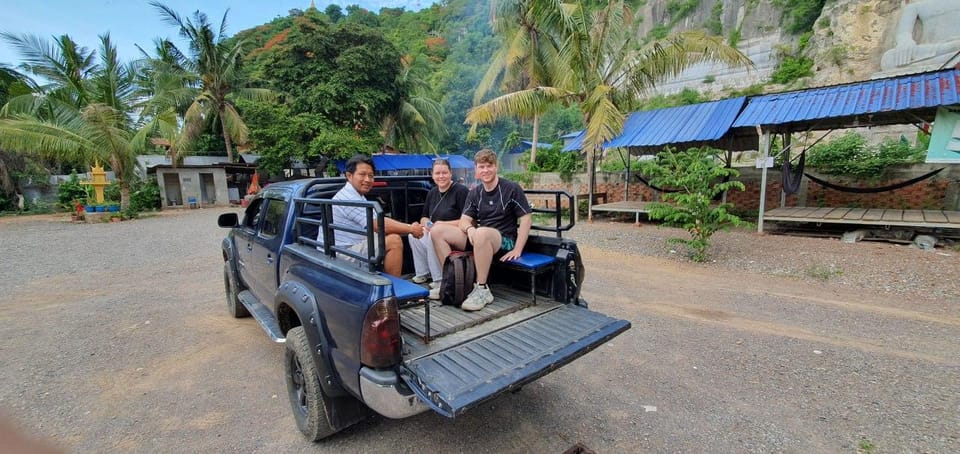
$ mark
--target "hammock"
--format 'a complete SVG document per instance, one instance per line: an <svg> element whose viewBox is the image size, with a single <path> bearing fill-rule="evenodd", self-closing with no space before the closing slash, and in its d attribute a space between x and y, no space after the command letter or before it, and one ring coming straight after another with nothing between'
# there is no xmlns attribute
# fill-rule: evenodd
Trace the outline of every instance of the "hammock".
<svg viewBox="0 0 960 454"><path fill-rule="evenodd" d="M666 189L655 186L638 174L634 174L635 177L644 184L653 189L662 193L675 193L682 191L678 189Z"/></svg>
<svg viewBox="0 0 960 454"><path fill-rule="evenodd" d="M805 152L801 152L796 171L791 171L791 167L789 159L784 159L782 170L782 185L783 191L787 194L794 194L800 191L799 190L805 164Z"/></svg>
<svg viewBox="0 0 960 454"><path fill-rule="evenodd" d="M877 193L890 191L909 186L929 178L941 172L945 168L940 168L918 177L898 183L882 187L870 188L850 187L833 184L813 176L808 173L804 173L809 179L827 188L842 192L855 193Z"/></svg>

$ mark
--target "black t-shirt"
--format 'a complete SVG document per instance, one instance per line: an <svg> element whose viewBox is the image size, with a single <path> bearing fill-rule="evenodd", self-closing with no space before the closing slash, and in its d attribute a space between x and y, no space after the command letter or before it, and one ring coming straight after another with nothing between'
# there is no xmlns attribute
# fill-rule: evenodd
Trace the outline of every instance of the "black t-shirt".
<svg viewBox="0 0 960 454"><path fill-rule="evenodd" d="M434 186L428 193L424 203L423 216L433 222L442 221L458 220L462 213L469 190L464 184L453 183L445 193L441 193L438 187Z"/></svg>
<svg viewBox="0 0 960 454"><path fill-rule="evenodd" d="M469 216L475 220L479 226L496 228L505 236L515 240L517 236L518 219L532 211L522 188L515 182L499 178L497 187L492 191L485 191L482 183L470 190L463 214Z"/></svg>

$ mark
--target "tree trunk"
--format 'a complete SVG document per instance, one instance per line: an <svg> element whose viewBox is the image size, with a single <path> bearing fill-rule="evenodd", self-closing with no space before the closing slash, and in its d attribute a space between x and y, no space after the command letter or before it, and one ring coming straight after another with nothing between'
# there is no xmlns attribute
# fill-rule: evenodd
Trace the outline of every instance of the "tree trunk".
<svg viewBox="0 0 960 454"><path fill-rule="evenodd" d="M121 194L120 206L121 210L127 210L130 205L130 188L129 184L125 181L120 181L120 196Z"/></svg>
<svg viewBox="0 0 960 454"><path fill-rule="evenodd" d="M539 137L540 121L540 115L535 115L533 119L533 125L532 142L530 156L530 164L535 166L536 162L536 156Z"/></svg>
<svg viewBox="0 0 960 454"><path fill-rule="evenodd" d="M220 119L222 128L222 132L225 143L226 153L227 151L228 162L232 163L234 162L231 141L227 128L223 115L222 110L220 113Z"/></svg>

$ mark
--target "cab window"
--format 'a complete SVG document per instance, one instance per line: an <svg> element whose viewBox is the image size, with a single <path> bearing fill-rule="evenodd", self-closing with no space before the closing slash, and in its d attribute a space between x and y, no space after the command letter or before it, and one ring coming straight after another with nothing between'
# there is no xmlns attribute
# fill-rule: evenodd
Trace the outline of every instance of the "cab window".
<svg viewBox="0 0 960 454"><path fill-rule="evenodd" d="M260 235L265 238L271 238L276 236L281 233L283 227L284 215L288 204L284 201L275 199L271 199L267 204L262 227L261 228Z"/></svg>
<svg viewBox="0 0 960 454"><path fill-rule="evenodd" d="M258 198L252 201L245 210L242 224L245 229L255 230L258 224L259 224L261 208L263 207L264 199Z"/></svg>

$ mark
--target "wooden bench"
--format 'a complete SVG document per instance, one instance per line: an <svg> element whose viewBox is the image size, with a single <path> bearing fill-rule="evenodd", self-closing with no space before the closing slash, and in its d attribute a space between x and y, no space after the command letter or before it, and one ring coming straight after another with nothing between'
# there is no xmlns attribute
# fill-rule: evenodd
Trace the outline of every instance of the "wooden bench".
<svg viewBox="0 0 960 454"><path fill-rule="evenodd" d="M593 196L590 206L596 205L601 203L606 204L608 199L607 198L607 192L595 192ZM590 198L590 193L585 193L583 194L579 194L574 196L574 202L577 208L573 211L577 217L578 216L579 206L579 200L586 200ZM592 213L588 212L588 219L592 221ZM575 217L574 219L575 221L580 220Z"/></svg>

